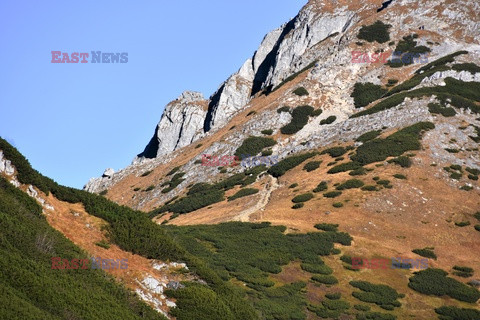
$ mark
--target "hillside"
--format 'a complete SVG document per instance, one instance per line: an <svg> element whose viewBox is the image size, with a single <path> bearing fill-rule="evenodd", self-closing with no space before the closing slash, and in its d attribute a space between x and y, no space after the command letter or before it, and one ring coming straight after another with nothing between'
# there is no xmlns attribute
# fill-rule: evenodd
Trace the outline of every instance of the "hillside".
<svg viewBox="0 0 480 320"><path fill-rule="evenodd" d="M417 319L480 320L480 54L480 4L474 1L328 1L310 0L292 20L266 35L256 52L208 98L197 92L187 91L167 105L144 151L135 156L131 165L117 172L108 168L101 178L92 178L82 191L63 187L31 168L27 160L4 140L0 139L0 172L3 177L0 199L36 207L35 224L70 239L63 242L89 256L122 257L132 261L128 273L113 269L110 273L162 315L172 319L286 319ZM206 155L238 161L237 165L221 163L205 166ZM154 310L139 303L133 308L122 311L134 318L140 305L149 316ZM19 190L7 184L6 179L42 204L43 210ZM1 211L7 221L17 213L9 206ZM15 282L5 277L1 284L16 291ZM166 290L169 282L182 282L182 287ZM383 54L389 59L384 63L370 60ZM114 299L120 308L126 308L121 296ZM152 277L162 288L160 293L151 285ZM17 229L37 229L19 222ZM408 59L394 60L399 51ZM34 245L19 246L19 254ZM92 319L97 317L78 313L78 317ZM54 252L43 253L44 263ZM28 294L17 295L23 304ZM154 267L164 263L168 268Z"/></svg>

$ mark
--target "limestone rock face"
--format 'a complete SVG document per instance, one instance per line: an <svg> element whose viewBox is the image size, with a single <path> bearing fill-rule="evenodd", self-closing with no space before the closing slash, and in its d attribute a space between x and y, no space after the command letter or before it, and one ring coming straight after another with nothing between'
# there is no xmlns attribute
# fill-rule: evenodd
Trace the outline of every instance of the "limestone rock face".
<svg viewBox="0 0 480 320"><path fill-rule="evenodd" d="M190 144L203 135L203 126L206 113L206 108L207 102L201 93L186 91L178 98L167 105L163 114L156 128L155 133L151 140L145 149L138 157L153 158L159 157L170 153L175 150Z"/></svg>

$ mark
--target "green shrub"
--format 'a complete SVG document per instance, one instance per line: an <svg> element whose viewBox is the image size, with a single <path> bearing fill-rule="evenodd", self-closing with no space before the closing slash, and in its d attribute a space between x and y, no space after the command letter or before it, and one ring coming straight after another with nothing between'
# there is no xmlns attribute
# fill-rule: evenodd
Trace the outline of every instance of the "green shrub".
<svg viewBox="0 0 480 320"><path fill-rule="evenodd" d="M450 178L457 180L461 179L462 177L462 173L454 172L453 171L450 175Z"/></svg>
<svg viewBox="0 0 480 320"><path fill-rule="evenodd" d="M385 309L393 310L394 307L400 307L401 305L397 299L403 297L403 295L399 294L396 290L387 285L379 284L379 285L370 283L366 281L350 281L350 285L361 290L360 292L353 292L352 296L364 302L374 303Z"/></svg>
<svg viewBox="0 0 480 320"><path fill-rule="evenodd" d="M329 154L332 158L336 158L341 156L345 154L348 150L346 148L339 146L335 147L332 147L322 151L320 154Z"/></svg>
<svg viewBox="0 0 480 320"><path fill-rule="evenodd" d="M456 52L440 58L434 61L415 71L416 75L429 70L433 68L447 64L455 61L454 57L461 55L468 54L468 51L460 51Z"/></svg>
<svg viewBox="0 0 480 320"><path fill-rule="evenodd" d="M250 136L244 140L242 144L236 151L234 155L240 157L245 155L249 155L254 156L258 154L265 148L274 146L276 143L275 139L262 137Z"/></svg>
<svg viewBox="0 0 480 320"><path fill-rule="evenodd" d="M354 176L364 175L368 172L367 171L365 168L361 167L360 168L353 170L349 172L349 175Z"/></svg>
<svg viewBox="0 0 480 320"><path fill-rule="evenodd" d="M283 175L289 170L297 166L306 160L310 158L315 156L317 154L314 152L310 153L303 154L291 156L284 159L279 162L274 166L273 166L268 169L268 173L270 174L274 177L279 177Z"/></svg>
<svg viewBox="0 0 480 320"><path fill-rule="evenodd" d="M102 196L103 196L107 194L108 192L108 190L106 189L102 191L98 194Z"/></svg>
<svg viewBox="0 0 480 320"><path fill-rule="evenodd" d="M399 179L406 180L407 178L405 175L401 174L394 174L393 177L397 179Z"/></svg>
<svg viewBox="0 0 480 320"><path fill-rule="evenodd" d="M310 200L314 197L313 194L309 193L305 193L297 196L292 199L292 202L296 203L305 202Z"/></svg>
<svg viewBox="0 0 480 320"><path fill-rule="evenodd" d="M429 295L442 296L447 295L457 300L471 303L475 303L480 297L480 292L476 289L454 279L446 276L449 274L442 269L427 269L415 273L409 280L408 286L412 289L421 293Z"/></svg>
<svg viewBox="0 0 480 320"><path fill-rule="evenodd" d="M333 273L333 270L325 264L324 265L323 260L321 264L302 263L301 265L301 269L308 272L312 273L317 274L329 275Z"/></svg>
<svg viewBox="0 0 480 320"><path fill-rule="evenodd" d="M452 69L460 72L461 71L467 71L471 73L471 74L480 73L480 67L477 65L473 63L462 63L460 64L454 64L452 67Z"/></svg>
<svg viewBox="0 0 480 320"><path fill-rule="evenodd" d="M135 192L141 190L141 188L137 187L132 190L135 191Z"/></svg>
<svg viewBox="0 0 480 320"><path fill-rule="evenodd" d="M340 191L329 191L331 192L324 193L323 196L327 198L334 198L339 196L343 193Z"/></svg>
<svg viewBox="0 0 480 320"><path fill-rule="evenodd" d="M337 293L329 293L325 294L325 297L330 300L337 300L341 298L341 293L339 292L335 292Z"/></svg>
<svg viewBox="0 0 480 320"><path fill-rule="evenodd" d="M110 248L110 244L105 240L102 240L98 242L95 242L95 246L96 245L105 249L109 249Z"/></svg>
<svg viewBox="0 0 480 320"><path fill-rule="evenodd" d="M471 180L477 181L479 179L478 176L470 174L469 173L468 178Z"/></svg>
<svg viewBox="0 0 480 320"><path fill-rule="evenodd" d="M479 221L480 221L480 211L478 211L472 216L475 218Z"/></svg>
<svg viewBox="0 0 480 320"><path fill-rule="evenodd" d="M219 168L220 173L225 174L223 173L227 173L227 169L225 168Z"/></svg>
<svg viewBox="0 0 480 320"><path fill-rule="evenodd" d="M377 100L381 98L386 94L388 90L383 88L379 85L376 85L372 83L366 82L368 83L361 83L357 82L354 86L353 92L352 92L351 96L354 100L354 104L356 108L364 107L368 105L372 102Z"/></svg>
<svg viewBox="0 0 480 320"><path fill-rule="evenodd" d="M251 195L255 194L259 192L259 190L254 188L245 188L241 189L231 197L228 197L228 201L232 201L236 199Z"/></svg>
<svg viewBox="0 0 480 320"><path fill-rule="evenodd" d="M412 163L411 159L409 157L405 156L400 156L390 160L394 163L404 168L408 168L411 167Z"/></svg>
<svg viewBox="0 0 480 320"><path fill-rule="evenodd" d="M480 175L480 170L474 168L466 167L466 169L465 170L473 175Z"/></svg>
<svg viewBox="0 0 480 320"><path fill-rule="evenodd" d="M246 116L247 117L252 116L250 115L255 115L257 112L253 110L249 112Z"/></svg>
<svg viewBox="0 0 480 320"><path fill-rule="evenodd" d="M284 107L279 107L281 108L277 109L277 113L286 112L290 112L290 107L286 106L282 106Z"/></svg>
<svg viewBox="0 0 480 320"><path fill-rule="evenodd" d="M145 177L149 175L153 172L153 170L149 170L145 172L141 175L141 177Z"/></svg>
<svg viewBox="0 0 480 320"><path fill-rule="evenodd" d="M261 133L267 135L272 135L273 131L272 129L265 129L267 130L262 130Z"/></svg>
<svg viewBox="0 0 480 320"><path fill-rule="evenodd" d="M200 147L204 144L200 143L196 145L195 148L196 149L200 148Z"/></svg>
<svg viewBox="0 0 480 320"><path fill-rule="evenodd" d="M336 116L332 116L334 115L327 117L327 118L320 121L320 125L330 124L334 122L335 122L336 118Z"/></svg>
<svg viewBox="0 0 480 320"><path fill-rule="evenodd" d="M452 273L455 275L466 278L471 277L473 276L474 272L474 270L473 269L469 267L459 266L455 265L453 268L454 271Z"/></svg>
<svg viewBox="0 0 480 320"><path fill-rule="evenodd" d="M384 43L390 41L390 38L388 29L391 28L391 25L385 24L381 21L377 20L374 24L367 26L365 25L360 28L357 38L360 39L365 40L369 42L373 42Z"/></svg>
<svg viewBox="0 0 480 320"><path fill-rule="evenodd" d="M309 117L312 113L314 109L310 106L306 105L304 106L300 106L295 108L292 112L292 117L291 122L280 129L281 133L284 134L293 134L299 131L308 123L308 119Z"/></svg>
<svg viewBox="0 0 480 320"><path fill-rule="evenodd" d="M364 191L378 191L378 190L377 186L371 185L366 185L362 187L361 190Z"/></svg>
<svg viewBox="0 0 480 320"><path fill-rule="evenodd" d="M330 275L313 275L311 279L316 282L322 283L323 284L330 285L337 284L338 282L338 281L334 276Z"/></svg>
<svg viewBox="0 0 480 320"><path fill-rule="evenodd" d="M397 46L393 52L402 52L402 57L396 58L396 61L389 61L388 65L391 67L400 67L414 63L416 61L415 58L420 58L420 54L423 54L431 51L431 49L427 47L423 46L417 46L417 42L413 39L416 39L415 35L409 35L400 40ZM405 53L409 56L404 56Z"/></svg>
<svg viewBox="0 0 480 320"><path fill-rule="evenodd" d="M325 231L336 232L338 231L338 226L340 225L336 224L320 223L321 224L316 224L314 227L319 230Z"/></svg>
<svg viewBox="0 0 480 320"><path fill-rule="evenodd" d="M299 96L302 96L309 95L309 92L303 87L299 87L297 88L292 92L295 94Z"/></svg>
<svg viewBox="0 0 480 320"><path fill-rule="evenodd" d="M474 228L476 231L480 231L480 225L475 225Z"/></svg>
<svg viewBox="0 0 480 320"><path fill-rule="evenodd" d="M363 134L356 139L356 141L365 143L366 142L372 140L376 138L380 135L382 131L380 130L373 130L375 131L370 131L366 133Z"/></svg>
<svg viewBox="0 0 480 320"><path fill-rule="evenodd" d="M174 168L165 175L168 176L175 174L180 168L180 166Z"/></svg>
<svg viewBox="0 0 480 320"><path fill-rule="evenodd" d="M434 253L433 249L429 248L425 248L421 249L416 249L412 250L412 252L424 257L429 258L436 260L437 258L436 254Z"/></svg>
<svg viewBox="0 0 480 320"><path fill-rule="evenodd" d="M261 153L262 156L269 156L273 154L273 151L270 149L266 150L263 150Z"/></svg>
<svg viewBox="0 0 480 320"><path fill-rule="evenodd" d="M463 227L471 225L470 224L470 222L468 221L462 221L460 222L455 222L455 225L459 227Z"/></svg>
<svg viewBox="0 0 480 320"><path fill-rule="evenodd" d="M202 162L202 160L198 159L199 160L195 160L194 163L195 164L201 164Z"/></svg>
<svg viewBox="0 0 480 320"><path fill-rule="evenodd" d="M337 190L342 190L355 188L359 188L363 186L364 186L364 182L360 180L356 179L352 179L348 180L336 187Z"/></svg>
<svg viewBox="0 0 480 320"><path fill-rule="evenodd" d="M398 319L394 316L390 314L375 312L365 312L367 313L359 314L356 316L356 320L394 320Z"/></svg>
<svg viewBox="0 0 480 320"><path fill-rule="evenodd" d="M363 311L368 311L372 308L370 306L364 305L354 305L354 307L356 310Z"/></svg>
<svg viewBox="0 0 480 320"><path fill-rule="evenodd" d="M293 209L298 209L304 207L304 203L297 203L293 205L292 208Z"/></svg>
<svg viewBox="0 0 480 320"><path fill-rule="evenodd" d="M316 109L318 110L314 110L311 114L310 116L315 117L316 117L322 114L323 110L321 109Z"/></svg>
<svg viewBox="0 0 480 320"><path fill-rule="evenodd" d="M378 139L371 140L358 147L355 155L351 157L354 163L358 163L364 165L385 160L388 156L401 156L404 152L412 150L419 150L421 147L420 138L423 131L432 129L435 127L433 123L427 122L420 122L416 124L402 129L384 139Z"/></svg>
<svg viewBox="0 0 480 320"><path fill-rule="evenodd" d="M287 188L291 188L290 189L298 187L298 183L294 183L292 184Z"/></svg>
<svg viewBox="0 0 480 320"><path fill-rule="evenodd" d="M331 205L336 208L340 208L344 206L342 202L336 202Z"/></svg>
<svg viewBox="0 0 480 320"><path fill-rule="evenodd" d="M316 170L319 167L322 162L323 161L311 161L313 162L309 162L304 165L303 170L307 170L305 171L309 172Z"/></svg>
<svg viewBox="0 0 480 320"><path fill-rule="evenodd" d="M177 187L178 185L184 181L186 180L182 178L185 174L184 172L179 172L174 175L169 182L162 184L162 186L167 185L169 186L161 191L163 193L167 193L171 191Z"/></svg>
<svg viewBox="0 0 480 320"><path fill-rule="evenodd" d="M153 185L151 185L144 190L145 191L150 191L155 189L155 186Z"/></svg>
<svg viewBox="0 0 480 320"><path fill-rule="evenodd" d="M445 117L452 117L456 115L456 111L453 108L449 107L445 107L437 103L429 103L428 106L429 112L433 114L440 114Z"/></svg>
<svg viewBox="0 0 480 320"><path fill-rule="evenodd" d="M332 174L348 171L355 170L361 168L362 166L360 163L356 162L346 162L348 163L343 163L335 166L328 170L327 173Z"/></svg>
<svg viewBox="0 0 480 320"><path fill-rule="evenodd" d="M442 316L438 319L447 320L471 320L480 319L480 311L475 309L460 308L453 306L441 306L443 307L436 308L435 311L438 314Z"/></svg>

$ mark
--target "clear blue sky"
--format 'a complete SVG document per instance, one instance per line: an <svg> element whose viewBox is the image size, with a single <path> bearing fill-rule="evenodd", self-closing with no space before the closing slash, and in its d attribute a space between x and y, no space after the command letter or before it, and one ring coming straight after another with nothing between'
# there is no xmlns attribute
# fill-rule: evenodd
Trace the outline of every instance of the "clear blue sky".
<svg viewBox="0 0 480 320"><path fill-rule="evenodd" d="M0 135L15 145L39 171L65 185L82 188L90 177L100 176L108 166L117 170L127 166L136 154L141 152L151 137L166 104L185 90L201 91L208 98L226 78L240 67L254 52L267 32L276 28L296 15L307 0L177 1L43 1L1 0L0 5L0 120ZM65 52L128 52L128 64L51 64L51 50Z"/></svg>

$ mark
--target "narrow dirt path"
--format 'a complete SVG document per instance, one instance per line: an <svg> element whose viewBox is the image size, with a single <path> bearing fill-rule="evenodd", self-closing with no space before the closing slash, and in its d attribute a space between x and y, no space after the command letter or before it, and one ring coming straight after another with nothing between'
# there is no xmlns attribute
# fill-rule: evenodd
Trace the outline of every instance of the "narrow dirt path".
<svg viewBox="0 0 480 320"><path fill-rule="evenodd" d="M232 219L233 221L248 222L250 219L250 215L260 210L263 210L269 202L272 192L279 188L278 179L269 175L269 180L266 184L264 189L260 191L260 198L258 202L253 206L246 209L240 212L237 216Z"/></svg>

